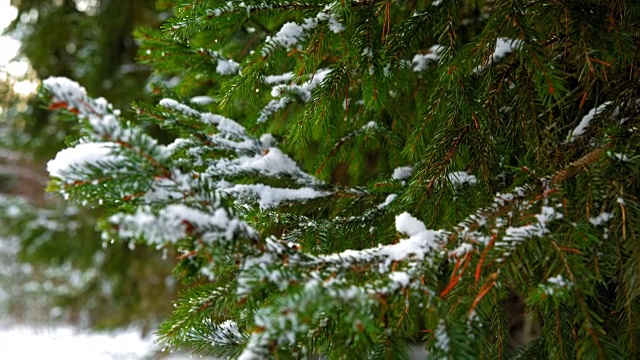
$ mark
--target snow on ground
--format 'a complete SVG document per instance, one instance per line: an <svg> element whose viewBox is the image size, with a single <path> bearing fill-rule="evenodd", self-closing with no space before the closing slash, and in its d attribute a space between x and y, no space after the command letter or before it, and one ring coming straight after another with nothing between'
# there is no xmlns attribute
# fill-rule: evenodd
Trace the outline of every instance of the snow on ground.
<svg viewBox="0 0 640 360"><path fill-rule="evenodd" d="M154 359L172 360L189 359L203 359L200 355L178 354L161 354L160 349L153 341L151 337L142 338L138 330L132 329L109 333L83 332L71 327L27 327L20 325L8 327L0 326L0 359L12 359L37 360L46 359L85 360L117 360Z"/></svg>
<svg viewBox="0 0 640 360"><path fill-rule="evenodd" d="M129 330L111 334L105 333L82 333L70 327L48 328L37 328L20 326L0 330L0 358L9 359L36 359L57 358L70 360L77 359L92 359L96 360L105 359L142 359L156 350L152 340L141 338L137 332Z"/></svg>

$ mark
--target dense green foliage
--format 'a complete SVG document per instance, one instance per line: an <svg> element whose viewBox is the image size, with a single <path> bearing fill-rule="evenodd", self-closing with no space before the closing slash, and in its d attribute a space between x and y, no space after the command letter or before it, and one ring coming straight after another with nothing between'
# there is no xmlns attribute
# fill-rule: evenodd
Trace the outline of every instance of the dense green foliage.
<svg viewBox="0 0 640 360"><path fill-rule="evenodd" d="M440 358L640 358L640 210L639 203L640 7L635 1L584 0L558 1L487 0L298 2L294 1L177 1L174 15L158 30L144 28L136 31L141 43L139 59L159 74L176 78L175 84L155 88L159 101L136 103L136 122L123 116L103 99L91 99L79 85L56 77L43 82L43 92L53 107L83 126L83 138L50 162L51 189L114 213L103 222L104 236L178 252L176 275L193 286L182 294L174 312L158 331L165 343L241 359L310 357L317 354L331 358L406 358L408 341L425 341L429 355ZM504 303L515 294L523 299L528 319L541 334L522 348L514 345L513 316ZM176 138L164 146L137 124L157 124Z"/></svg>

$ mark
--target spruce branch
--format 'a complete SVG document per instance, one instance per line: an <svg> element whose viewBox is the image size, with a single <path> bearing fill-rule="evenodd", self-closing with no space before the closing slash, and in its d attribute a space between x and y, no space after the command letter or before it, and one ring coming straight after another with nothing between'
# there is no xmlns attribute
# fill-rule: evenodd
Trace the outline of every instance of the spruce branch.
<svg viewBox="0 0 640 360"><path fill-rule="evenodd" d="M180 77L176 89L159 89L160 101L136 106L138 119L160 125L174 136L170 145L163 145L100 100L90 98L78 85L54 78L43 84L53 106L81 120L84 138L68 153L71 163L60 163L54 185L93 203L104 201L111 214L105 224L105 236L177 251L177 273L183 280L206 283L181 294L174 313L160 329L162 340L172 346L192 346L199 351L242 359L328 357L380 358L404 356L407 341L424 340L429 356L453 358L498 357L635 357L638 284L638 175L636 13L628 2L575 4L515 1L346 2L268 2L191 1L178 4L176 16L164 25L164 31L142 31L141 58L162 74ZM525 315L541 336L519 352L510 327ZM630 19L607 25L597 20L624 10ZM520 310L507 309L505 298L521 298ZM578 121L576 115L591 104L595 107ZM95 157L78 156L84 145Z"/></svg>

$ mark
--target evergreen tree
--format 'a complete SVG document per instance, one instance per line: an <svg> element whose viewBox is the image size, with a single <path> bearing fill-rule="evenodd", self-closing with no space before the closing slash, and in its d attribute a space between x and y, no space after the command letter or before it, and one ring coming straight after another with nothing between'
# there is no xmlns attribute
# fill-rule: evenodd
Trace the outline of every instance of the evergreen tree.
<svg viewBox="0 0 640 360"><path fill-rule="evenodd" d="M136 104L136 122L126 118L103 98L92 98L78 83L59 77L43 81L43 94L65 119L82 123L84 135L48 163L52 190L112 212L103 222L104 236L177 253L176 275L193 286L183 294L158 334L169 346L190 346L199 351L243 359L324 357L333 358L406 358L408 341L425 341L429 355L438 358L640 358L639 152L640 90L640 6L634 1L582 0L560 1L305 1L177 1L174 14L159 30L139 29L140 59L160 74L178 79L173 87L156 87L156 102ZM541 333L524 347L513 345L507 301L515 295L521 298L528 317ZM149 122L160 125L176 138L169 144L160 143L140 126Z"/></svg>

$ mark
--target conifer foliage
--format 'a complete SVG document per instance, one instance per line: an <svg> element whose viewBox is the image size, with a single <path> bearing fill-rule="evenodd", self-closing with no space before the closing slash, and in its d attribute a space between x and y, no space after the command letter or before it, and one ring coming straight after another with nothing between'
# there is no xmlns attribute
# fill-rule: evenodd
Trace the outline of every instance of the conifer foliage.
<svg viewBox="0 0 640 360"><path fill-rule="evenodd" d="M113 215L103 220L104 238L146 244L177 254L176 276L193 284L175 305L175 310L158 331L167 346L188 346L202 352L242 359L327 357L332 358L407 358L409 341L425 341L428 355L437 358L640 358L640 209L639 205L640 125L640 8L636 1L584 0L550 1L496 0L374 1L202 0L175 2L175 14L159 30L139 28L140 61L152 65L158 75L173 78L172 87L156 87L157 102L135 104L136 119L126 119L104 99L90 97L80 85L65 78L49 78L41 86L51 108L82 125L82 136L48 163L52 189L69 198L108 209ZM515 293L522 298L528 318L541 334L523 347L514 345L505 301ZM164 145L143 130L153 122L174 135L175 141Z"/></svg>

